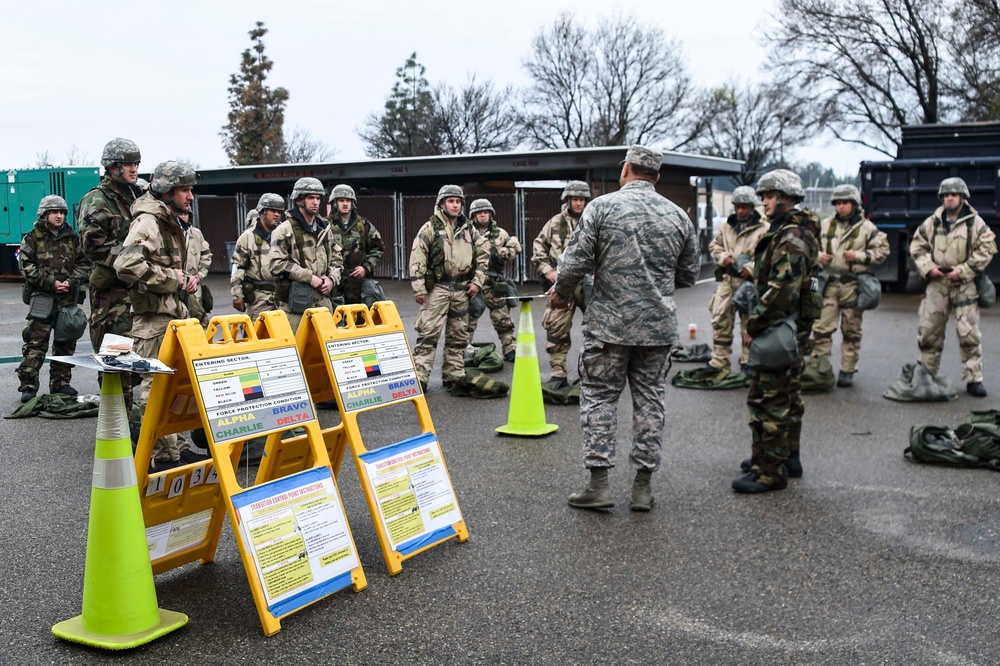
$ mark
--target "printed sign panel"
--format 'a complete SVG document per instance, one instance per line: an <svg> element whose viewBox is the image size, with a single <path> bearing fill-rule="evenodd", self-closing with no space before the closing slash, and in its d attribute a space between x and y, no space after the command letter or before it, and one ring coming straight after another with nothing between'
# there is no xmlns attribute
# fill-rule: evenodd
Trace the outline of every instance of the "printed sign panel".
<svg viewBox="0 0 1000 666"><path fill-rule="evenodd" d="M419 385L404 333L399 332L327 342L327 349L344 410L348 412L374 406L382 406L421 394Z"/></svg>

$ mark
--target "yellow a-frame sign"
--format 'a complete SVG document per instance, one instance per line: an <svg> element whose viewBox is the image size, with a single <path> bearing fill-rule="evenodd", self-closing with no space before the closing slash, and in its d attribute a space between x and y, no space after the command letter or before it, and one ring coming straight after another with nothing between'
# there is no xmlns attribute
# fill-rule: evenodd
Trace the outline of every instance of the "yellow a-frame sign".
<svg viewBox="0 0 1000 666"><path fill-rule="evenodd" d="M343 422L323 433L335 469L349 444L390 575L400 573L403 561L450 539L465 542L469 536L423 394L420 389L403 323L392 301L377 302L370 310L364 305L339 306L334 315L322 307L307 310L297 332L297 344L313 398L318 401L336 398ZM397 443L369 451L365 448L358 424L358 414L403 402L413 404L422 434ZM296 469L295 461L274 459L262 462L260 473L266 478L274 474L272 466L285 464L284 472Z"/></svg>
<svg viewBox="0 0 1000 666"><path fill-rule="evenodd" d="M225 511L229 516L265 635L277 633L281 618L347 586L359 592L367 584L322 437L291 329L283 312L265 312L253 327L247 315L213 317L206 332L195 319L170 322L158 358L177 371L172 375L157 375L153 382L136 451L136 470L154 573L159 573L196 560L206 564L214 559ZM281 455L281 431L300 426L307 432L298 445L308 450L295 472L279 479L259 474L254 486L244 489L238 484L235 471L246 439L267 435L266 452ZM155 441L162 437L200 427L204 427L213 459L150 475L147 470Z"/></svg>

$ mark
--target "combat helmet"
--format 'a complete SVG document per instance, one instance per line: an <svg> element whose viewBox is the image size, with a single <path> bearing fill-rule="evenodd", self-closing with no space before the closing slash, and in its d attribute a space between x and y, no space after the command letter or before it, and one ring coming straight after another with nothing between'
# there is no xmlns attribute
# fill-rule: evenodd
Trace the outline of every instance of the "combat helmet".
<svg viewBox="0 0 1000 666"><path fill-rule="evenodd" d="M260 198L256 206L256 212L261 213L265 210L275 210L281 212L285 211L285 202L283 198L277 194L273 193L265 193Z"/></svg>
<svg viewBox="0 0 1000 666"><path fill-rule="evenodd" d="M314 194L320 195L321 197L325 196L325 189L321 182L317 179L312 177L304 177L298 179L294 184L291 197L293 202L304 196Z"/></svg>
<svg viewBox="0 0 1000 666"><path fill-rule="evenodd" d="M102 152L101 165L106 168L116 164L129 163L139 163L141 159L141 155L137 144L130 140L121 137L110 140L104 147Z"/></svg>
<svg viewBox="0 0 1000 666"><path fill-rule="evenodd" d="M136 179L134 186L143 192L147 192L149 188L149 181L141 177Z"/></svg>
<svg viewBox="0 0 1000 666"><path fill-rule="evenodd" d="M481 211L489 211L492 215L496 215L494 207L488 199L483 198L474 200L470 206L469 211L469 215L472 216Z"/></svg>
<svg viewBox="0 0 1000 666"><path fill-rule="evenodd" d="M732 195L732 205L744 205L757 206L759 201L753 188L749 186L740 186L735 188Z"/></svg>
<svg viewBox="0 0 1000 666"><path fill-rule="evenodd" d="M37 212L37 218L42 220L46 213L53 211L59 211L68 212L68 208L67 203L63 197L56 195L49 195L42 198L39 204Z"/></svg>
<svg viewBox="0 0 1000 666"><path fill-rule="evenodd" d="M589 186L585 181L574 180L568 182L561 195L561 200L564 201L571 197L582 197L586 199L591 199L591 194Z"/></svg>
<svg viewBox="0 0 1000 666"><path fill-rule="evenodd" d="M436 200L436 206L440 206L444 200L450 197L456 197L461 199L464 206L465 200L464 190L459 185L444 185L439 190Z"/></svg>
<svg viewBox="0 0 1000 666"><path fill-rule="evenodd" d="M857 187L851 184L842 184L836 186L832 191L830 199L831 203L839 201L849 201L853 203L858 207L862 205L860 193Z"/></svg>
<svg viewBox="0 0 1000 666"><path fill-rule="evenodd" d="M756 194L762 194L768 192L778 192L797 201L802 201L805 197L804 191L801 179L798 175L791 171L786 169L778 169L766 173L760 178L756 187Z"/></svg>
<svg viewBox="0 0 1000 666"><path fill-rule="evenodd" d="M353 201L356 206L357 202L357 198L354 189L350 186L346 184L338 184L333 189L330 195L329 200L330 203L335 203L337 199L349 199Z"/></svg>
<svg viewBox="0 0 1000 666"><path fill-rule="evenodd" d="M155 167L150 184L150 191L155 194L163 195L178 187L193 187L200 179L192 166L183 162L170 160L160 163Z"/></svg>
<svg viewBox="0 0 1000 666"><path fill-rule="evenodd" d="M938 191L938 197L940 198L949 193L959 194L965 197L966 199L970 198L970 193L967 184L962 178L956 177L950 177L945 179L940 183Z"/></svg>

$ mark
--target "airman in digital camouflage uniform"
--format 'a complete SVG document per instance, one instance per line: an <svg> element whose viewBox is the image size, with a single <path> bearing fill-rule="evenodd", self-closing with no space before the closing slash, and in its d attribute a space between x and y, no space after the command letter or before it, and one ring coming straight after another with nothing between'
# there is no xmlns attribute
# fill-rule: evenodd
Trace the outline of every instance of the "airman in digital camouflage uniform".
<svg viewBox="0 0 1000 666"><path fill-rule="evenodd" d="M838 387L851 387L859 359L862 337L862 311L858 309L858 291L857 274L871 271L871 267L881 264L888 257L890 249L886 234L878 230L874 224L865 217L858 188L848 183L834 188L830 199L837 214L822 221L820 233L821 250L818 261L826 267L829 278L825 289L823 309L820 318L813 326L811 356L816 357L830 357L832 352L832 336L840 322L842 342L840 370L837 382Z"/></svg>
<svg viewBox="0 0 1000 666"><path fill-rule="evenodd" d="M135 201L132 207L133 221L120 252L114 262L114 268L122 281L129 285L128 295L133 311L132 337L135 341L134 350L139 356L157 358L170 320L188 318L189 311L181 294L193 293L199 283L198 277L185 273L186 238L179 216L184 213L191 214L197 175L190 165L175 161L166 161L155 168L148 192ZM151 469L157 471L206 458L190 450L190 444L175 434L158 439L154 445ZM139 396L139 406L143 411L148 401L153 375L143 375Z"/></svg>
<svg viewBox="0 0 1000 666"><path fill-rule="evenodd" d="M463 214L465 198L462 188L455 185L444 185L437 194L435 213L419 230L413 242L409 262L409 272L416 301L421 307L415 325L417 338L413 353L418 379L425 392L434 361L437 347L443 328L445 333L442 373L443 384L448 390L458 382L460 387L465 375L463 353L469 342L468 319L469 301L484 285L489 256L486 238L476 233L472 224Z"/></svg>
<svg viewBox="0 0 1000 666"><path fill-rule="evenodd" d="M53 298L53 306L47 316L33 316L30 310L22 335L24 343L22 350L23 360L16 371L20 382L21 402L25 403L36 397L39 387L39 375L59 312L63 308L75 305L89 274L90 262L84 254L78 235L66 222L68 207L66 201L60 196L50 195L41 199L34 228L25 235L20 245L19 261L27 290ZM72 366L54 361L50 366L50 392L74 396L78 393L70 384ZM76 340L63 340L55 339L52 346L53 355L66 356L75 354Z"/></svg>
<svg viewBox="0 0 1000 666"><path fill-rule="evenodd" d="M755 208L760 204L752 187L740 186L733 191L732 200L735 211L720 228L718 233L709 246L709 251L716 265L716 280L720 282L709 305L712 319L713 335L713 356L706 367L696 371L695 376L723 378L729 374L735 325L736 309L733 303L733 294L753 273L753 255L758 242L768 230L769 224ZM750 349L744 345L740 357L741 372L745 368ZM740 316L741 344L746 325L746 316Z"/></svg>
<svg viewBox="0 0 1000 666"><path fill-rule="evenodd" d="M305 177L297 180L293 188L291 207L285 212L285 219L271 235L271 245L268 255L268 267L276 283L275 301L278 308L286 313L293 330L297 330L305 309L316 307L332 308L331 298L342 278L343 259L341 249L334 240L334 233L329 222L318 214L326 195L323 184L316 178ZM293 289L312 289L299 308L294 301ZM293 287L293 283L298 283L305 287Z"/></svg>
<svg viewBox="0 0 1000 666"><path fill-rule="evenodd" d="M333 188L330 196L332 229L335 241L341 248L344 266L343 276L338 293L340 301L347 304L355 304L364 302L363 293L364 280L372 280L376 268L383 258L385 249L381 234L371 222L357 213L357 198L353 188L345 184L339 184Z"/></svg>
<svg viewBox="0 0 1000 666"><path fill-rule="evenodd" d="M798 357L789 367L781 369L754 368L747 399L752 437L752 457L742 463L745 475L732 482L733 489L741 493L759 493L787 488L787 477L799 477L802 473L799 449L804 408L801 397L801 377L812 325L821 312L823 301L813 276L817 272L819 247L819 220L812 214L797 207L805 196L800 177L790 170L780 169L763 174L755 191L762 196L765 213L771 222L770 229L757 245L754 263L754 278L758 302L747 321L743 342L745 347L778 321L795 315Z"/></svg>
<svg viewBox="0 0 1000 666"><path fill-rule="evenodd" d="M232 258L231 289L233 307L240 312L247 312L251 320L255 321L260 313L275 309L274 293L275 283L268 265L268 255L272 233L284 216L285 204L283 197L273 193L268 193L261 196L255 210L258 214L255 224L247 228L237 240Z"/></svg>
<svg viewBox="0 0 1000 666"><path fill-rule="evenodd" d="M921 352L921 363L935 376L939 371L947 321L950 313L954 312L964 381L969 395L984 398L988 393L983 385L982 362L982 340L979 328L980 314L975 279L977 273L985 271L997 250L995 235L968 201L970 194L967 184L960 178L946 178L940 184L938 194L943 204L918 227L911 242L909 250L922 277L928 281L919 311L918 345Z"/></svg>
<svg viewBox="0 0 1000 666"><path fill-rule="evenodd" d="M516 354L516 341L514 333L514 326L509 313L511 305L506 299L509 294L509 284L504 275L505 264L515 259L522 249L518 239L499 226L494 217L496 213L489 199L477 199L470 204L469 212L478 233L487 238L489 253L489 260L483 292L493 326L500 340L504 359L509 362L513 362ZM469 340L473 341L479 318L470 317L469 326Z"/></svg>
<svg viewBox="0 0 1000 666"><path fill-rule="evenodd" d="M594 276L593 297L584 316L584 342L580 357L581 390L580 419L584 443L584 465L591 471L587 489L568 497L571 507L596 509L613 507L607 470L615 465L618 399L628 380L633 402L633 444L630 455L631 467L636 470L630 505L632 511L649 511L652 507L651 474L660 467L664 412L665 378L670 366L669 350L678 340L676 306L673 298L675 287L694 286L700 266L696 232L687 213L655 191L662 159L662 153L636 144L629 148L620 178L621 190L598 197L587 206L564 254L551 299L555 308L569 305L586 275Z"/></svg>
<svg viewBox="0 0 1000 666"><path fill-rule="evenodd" d="M570 181L565 187L561 196L564 203L559 214L554 216L545 224L533 243L533 253L531 258L546 290L555 284L559 259L570 240L591 195L589 185L582 181ZM550 371L550 381L555 379L560 386L567 386L567 360L571 344L572 319L576 308L585 308L583 283L578 285L573 299L566 301L564 307L556 307L550 301L543 315L543 327L547 334L546 351L549 357Z"/></svg>

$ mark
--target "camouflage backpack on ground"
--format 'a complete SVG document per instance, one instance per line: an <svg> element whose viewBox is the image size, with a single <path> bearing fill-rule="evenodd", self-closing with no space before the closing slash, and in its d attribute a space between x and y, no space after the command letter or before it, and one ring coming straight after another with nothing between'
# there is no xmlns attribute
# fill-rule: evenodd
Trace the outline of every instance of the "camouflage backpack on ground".
<svg viewBox="0 0 1000 666"><path fill-rule="evenodd" d="M575 380L572 384L568 384L558 379L542 383L542 394L543 402L556 405L567 405L580 404L581 388L579 379Z"/></svg>
<svg viewBox="0 0 1000 666"><path fill-rule="evenodd" d="M466 356L464 363L465 367L484 373L493 373L502 370L504 363L503 358L497 350L495 342L487 343L476 343L471 346L476 350L470 355Z"/></svg>
<svg viewBox="0 0 1000 666"><path fill-rule="evenodd" d="M909 438L909 445L904 451L904 456L912 462L926 463L969 468L988 468L1000 472L1000 427L991 424L979 423L964 423L953 430L947 427L930 425L916 425L911 428Z"/></svg>
<svg viewBox="0 0 1000 666"><path fill-rule="evenodd" d="M490 378L477 369L469 368L465 372L465 377L455 380L450 390L450 394L455 397L470 397L483 399L496 398L506 396L510 389L509 385L501 381Z"/></svg>

